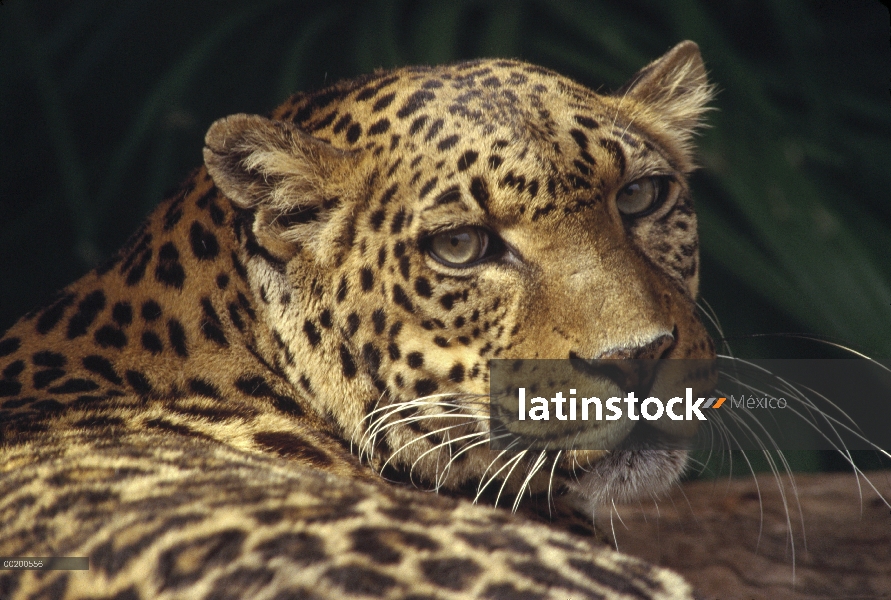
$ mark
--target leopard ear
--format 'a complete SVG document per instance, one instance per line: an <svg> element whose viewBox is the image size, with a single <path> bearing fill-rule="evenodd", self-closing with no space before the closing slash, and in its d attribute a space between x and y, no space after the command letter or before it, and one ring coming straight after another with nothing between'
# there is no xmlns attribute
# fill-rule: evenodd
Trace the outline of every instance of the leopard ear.
<svg viewBox="0 0 891 600"><path fill-rule="evenodd" d="M218 120L212 124L205 137L204 160L209 173L217 187L236 204L244 208L262 207L272 212L286 213L317 208L329 199L352 187L357 159L356 154L338 149L305 133L289 122L276 121L253 115L237 114Z"/></svg>
<svg viewBox="0 0 891 600"><path fill-rule="evenodd" d="M697 44L691 41L685 41L678 44L661 57L643 68L615 93L616 96L631 98L647 106L651 110L675 132L682 147L686 148L689 139L701 123L704 113L709 109L706 105L714 97L714 87L708 82L705 67Z"/></svg>

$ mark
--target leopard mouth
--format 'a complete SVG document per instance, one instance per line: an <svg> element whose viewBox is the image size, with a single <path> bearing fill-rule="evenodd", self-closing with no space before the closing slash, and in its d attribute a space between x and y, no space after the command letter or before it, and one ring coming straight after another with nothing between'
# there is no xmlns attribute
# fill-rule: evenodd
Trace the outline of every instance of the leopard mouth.
<svg viewBox="0 0 891 600"><path fill-rule="evenodd" d="M603 504L634 502L642 498L654 498L667 491L680 477L686 468L690 438L675 435L646 423L638 423L631 432L614 450L602 453L574 478L568 481L567 486L576 503L591 513Z"/></svg>

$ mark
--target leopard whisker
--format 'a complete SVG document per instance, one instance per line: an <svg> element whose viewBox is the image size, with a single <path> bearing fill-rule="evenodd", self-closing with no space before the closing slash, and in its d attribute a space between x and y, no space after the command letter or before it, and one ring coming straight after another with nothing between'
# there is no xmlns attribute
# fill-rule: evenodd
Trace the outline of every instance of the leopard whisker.
<svg viewBox="0 0 891 600"><path fill-rule="evenodd" d="M484 490L504 467L504 466L489 479L484 485L483 481L490 470L503 456L519 443L516 439L509 444L507 448L501 451L497 456L492 459L480 478L480 483L475 497L473 503L477 503Z"/></svg>
<svg viewBox="0 0 891 600"><path fill-rule="evenodd" d="M501 495L516 466L520 464L522 458L526 456L527 450L523 450L518 453L517 456L511 459L497 472L493 475L493 479L505 468L509 465L511 465L511 467L507 474L503 479L494 503L494 507L497 507Z"/></svg>
<svg viewBox="0 0 891 600"><path fill-rule="evenodd" d="M452 463L460 456L476 447L486 444L489 440L488 432L476 432L465 437L469 437L478 435L482 437L480 440L471 444L466 444L456 453L452 456L444 468L444 472L448 472ZM441 487L440 479L438 474L437 487ZM445 473L442 479L444 482ZM457 441L463 438L458 438Z"/></svg>
<svg viewBox="0 0 891 600"><path fill-rule="evenodd" d="M520 488L516 495L512 509L512 513L516 513L522 498L523 493L531 481L531 480L538 472L545 463L547 457L547 453L544 449L530 468L529 472L524 480L521 484Z"/></svg>
<svg viewBox="0 0 891 600"><path fill-rule="evenodd" d="M559 462L561 456L563 452L562 450L559 450L555 456L550 473L548 483L547 499L548 505L549 516L552 516L552 507L553 503L552 498L552 490L556 467Z"/></svg>

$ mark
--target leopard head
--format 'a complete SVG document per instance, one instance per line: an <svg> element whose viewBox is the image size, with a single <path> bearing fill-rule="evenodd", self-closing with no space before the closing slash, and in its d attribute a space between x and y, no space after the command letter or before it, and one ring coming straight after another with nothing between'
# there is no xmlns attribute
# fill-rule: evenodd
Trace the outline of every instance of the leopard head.
<svg viewBox="0 0 891 600"><path fill-rule="evenodd" d="M488 360L499 358L712 358L716 351L694 308L699 276L697 224L686 176L694 169L691 141L712 93L697 46L686 41L640 71L617 93L601 96L551 71L512 60L481 60L448 66L392 70L292 99L269 118L237 114L215 122L206 135L205 164L214 183L235 205L250 258L246 264L251 287L270 299L259 310L276 340L288 378L337 434L364 452L373 465L411 473L414 479L452 490L498 479L503 489L540 491L550 485L548 471L591 503L657 492L674 482L683 468L687 452L638 441L625 430L606 451L566 451L545 466L536 453L518 460L488 448Z"/></svg>

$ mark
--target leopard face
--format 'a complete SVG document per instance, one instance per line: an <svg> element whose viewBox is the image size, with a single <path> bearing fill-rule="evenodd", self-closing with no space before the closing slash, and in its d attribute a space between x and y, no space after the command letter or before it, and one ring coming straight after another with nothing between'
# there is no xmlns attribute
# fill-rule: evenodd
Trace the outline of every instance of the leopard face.
<svg viewBox="0 0 891 600"><path fill-rule="evenodd" d="M350 454L361 453L366 463L445 490L476 489L487 474L500 473L504 489L542 491L555 484L546 474L504 468L508 461L487 448L488 360L496 358L711 358L715 350L694 309L699 275L696 221L686 177L693 167L690 141L711 93L696 45L686 42L644 69L614 96L599 95L551 71L512 60L483 60L442 67L408 68L382 73L292 98L270 118L236 114L214 123L206 136L205 164L175 196L165 201L117 258L65 290L53 303L23 320L0 343L9 356L3 373L7 440L67 431L118 428L209 438L243 450L268 452L359 478L369 474ZM685 452L628 444L610 452L572 451L556 459L550 474L590 503L660 491L676 479L683 467Z"/></svg>

